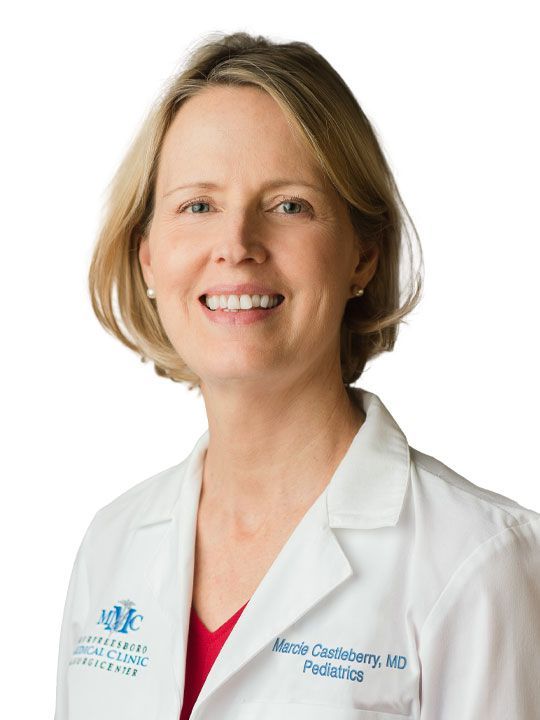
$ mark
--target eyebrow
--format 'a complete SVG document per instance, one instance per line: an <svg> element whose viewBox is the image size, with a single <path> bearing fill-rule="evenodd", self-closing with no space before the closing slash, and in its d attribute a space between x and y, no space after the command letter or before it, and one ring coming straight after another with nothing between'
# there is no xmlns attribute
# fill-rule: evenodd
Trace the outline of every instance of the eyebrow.
<svg viewBox="0 0 540 720"><path fill-rule="evenodd" d="M273 189L286 186L299 186L308 187L316 191L324 194L325 191L318 185L302 181L280 178L266 183L263 187L266 189ZM195 188L214 189L220 189L221 185L207 181L196 181L185 185L178 186L166 192L162 197L166 197L179 190Z"/></svg>

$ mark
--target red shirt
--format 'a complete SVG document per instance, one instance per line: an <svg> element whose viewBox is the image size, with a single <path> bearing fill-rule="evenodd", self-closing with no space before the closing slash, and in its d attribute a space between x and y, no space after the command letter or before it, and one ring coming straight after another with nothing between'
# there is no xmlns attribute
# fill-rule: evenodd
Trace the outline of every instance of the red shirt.
<svg viewBox="0 0 540 720"><path fill-rule="evenodd" d="M214 632L209 631L197 615L193 605L191 609L186 664L184 695L181 713L179 720L188 720L192 709L209 672L223 645L231 632L247 603Z"/></svg>

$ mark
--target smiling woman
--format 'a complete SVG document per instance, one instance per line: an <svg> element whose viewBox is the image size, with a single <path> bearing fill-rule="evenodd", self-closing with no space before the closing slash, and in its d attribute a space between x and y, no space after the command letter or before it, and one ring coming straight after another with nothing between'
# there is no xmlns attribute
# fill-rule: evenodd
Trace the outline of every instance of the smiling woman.
<svg viewBox="0 0 540 720"><path fill-rule="evenodd" d="M284 375L307 370L292 358L311 358L313 372L324 362L323 348L333 353L352 282L364 288L375 272L379 249L375 243L365 245L356 235L345 202L333 188L277 102L267 92L251 85L219 85L207 87L185 101L167 130L160 153L151 219L146 222L138 250L145 283L155 290L158 315L165 332L178 355L208 383L210 375L226 379L231 372L248 372L252 381L283 382ZM210 312L196 300L209 293L207 283L213 280L228 281L229 288L214 286ZM202 189L193 179L202 171L209 195L192 197ZM229 334L226 352L223 335L215 332L216 325L225 326ZM249 325L251 334L242 333L241 345L231 333L233 328L243 331ZM275 324L287 324L288 334L279 331ZM219 356L219 369L212 367ZM265 282L267 289L254 285ZM277 182L276 177L292 178ZM259 353L263 343L267 352ZM273 311L261 310L271 305Z"/></svg>
<svg viewBox="0 0 540 720"><path fill-rule="evenodd" d="M319 263L319 273L312 281L309 298L296 286L296 302L327 328L329 344L338 331L341 374L346 386L357 380L369 360L394 347L400 323L419 301L421 289L422 255L414 225L404 206L372 126L344 81L321 55L306 43L275 44L264 38L238 33L197 47L179 75L171 77L130 148L111 185L105 216L90 268L89 285L94 309L101 323L144 360L151 359L158 374L200 389L200 378L189 337L169 325L167 307L176 315L172 295L189 314L194 294L208 281L283 283L292 299L291 268L296 275L308 261ZM236 268L234 272L199 272L198 263L211 246L214 253L225 250L219 241L257 244L256 256L269 251L288 265L286 269L261 267L260 259L254 259L255 268ZM166 256L169 273L178 277L170 256L194 269L192 279L182 270L184 283L173 288L161 272L154 283L148 270L149 246L155 245L154 256L162 258L167 243L170 253ZM359 271L341 292L339 302L329 298L355 254ZM156 292L156 302L148 302L147 286ZM348 289L352 284L364 291L362 297ZM229 326L245 325L245 321L235 317ZM418 263L414 268L414 238Z"/></svg>
<svg viewBox="0 0 540 720"><path fill-rule="evenodd" d="M154 365L156 373L201 391L209 426L183 461L139 483L96 513L79 548L68 589L60 642L56 720L215 720L309 718L443 720L534 720L540 703L540 515L467 480L439 461L411 447L403 431L376 394L353 386L369 360L394 347L400 323L420 299L422 261L415 269L405 209L372 126L344 81L323 57L305 42L278 43L236 32L202 44L162 93L115 176L88 277L94 310L104 327ZM499 657L515 660L501 675Z"/></svg>

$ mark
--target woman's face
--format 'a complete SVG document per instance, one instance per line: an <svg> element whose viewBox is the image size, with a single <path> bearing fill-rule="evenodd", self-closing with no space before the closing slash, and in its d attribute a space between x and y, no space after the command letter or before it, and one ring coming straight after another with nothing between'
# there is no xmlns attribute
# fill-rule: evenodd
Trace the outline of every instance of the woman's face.
<svg viewBox="0 0 540 720"><path fill-rule="evenodd" d="M139 257L146 284L155 289L157 308L163 327L176 351L206 386L225 381L272 381L274 386L333 371L339 362L339 328L353 281L363 287L374 273L375 265L359 266L360 254L345 202L334 191L299 140L277 103L264 91L251 87L209 87L183 103L166 135L158 168L153 219L147 236L141 242ZM264 289L284 297L283 303L271 309L237 310L233 295L264 295ZM228 309L209 310L199 300L203 294L225 297ZM234 288L247 283L262 287L261 293L251 288Z"/></svg>

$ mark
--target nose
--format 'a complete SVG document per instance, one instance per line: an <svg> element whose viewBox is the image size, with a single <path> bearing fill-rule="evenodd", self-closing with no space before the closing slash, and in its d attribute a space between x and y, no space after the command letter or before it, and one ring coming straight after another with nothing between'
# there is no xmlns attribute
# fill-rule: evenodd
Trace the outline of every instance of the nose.
<svg viewBox="0 0 540 720"><path fill-rule="evenodd" d="M219 235L216 239L212 251L212 259L216 262L226 261L232 264L237 264L249 259L260 264L266 259L268 252L262 235L262 231L255 218L246 211L240 210L234 213L230 213L219 226Z"/></svg>

